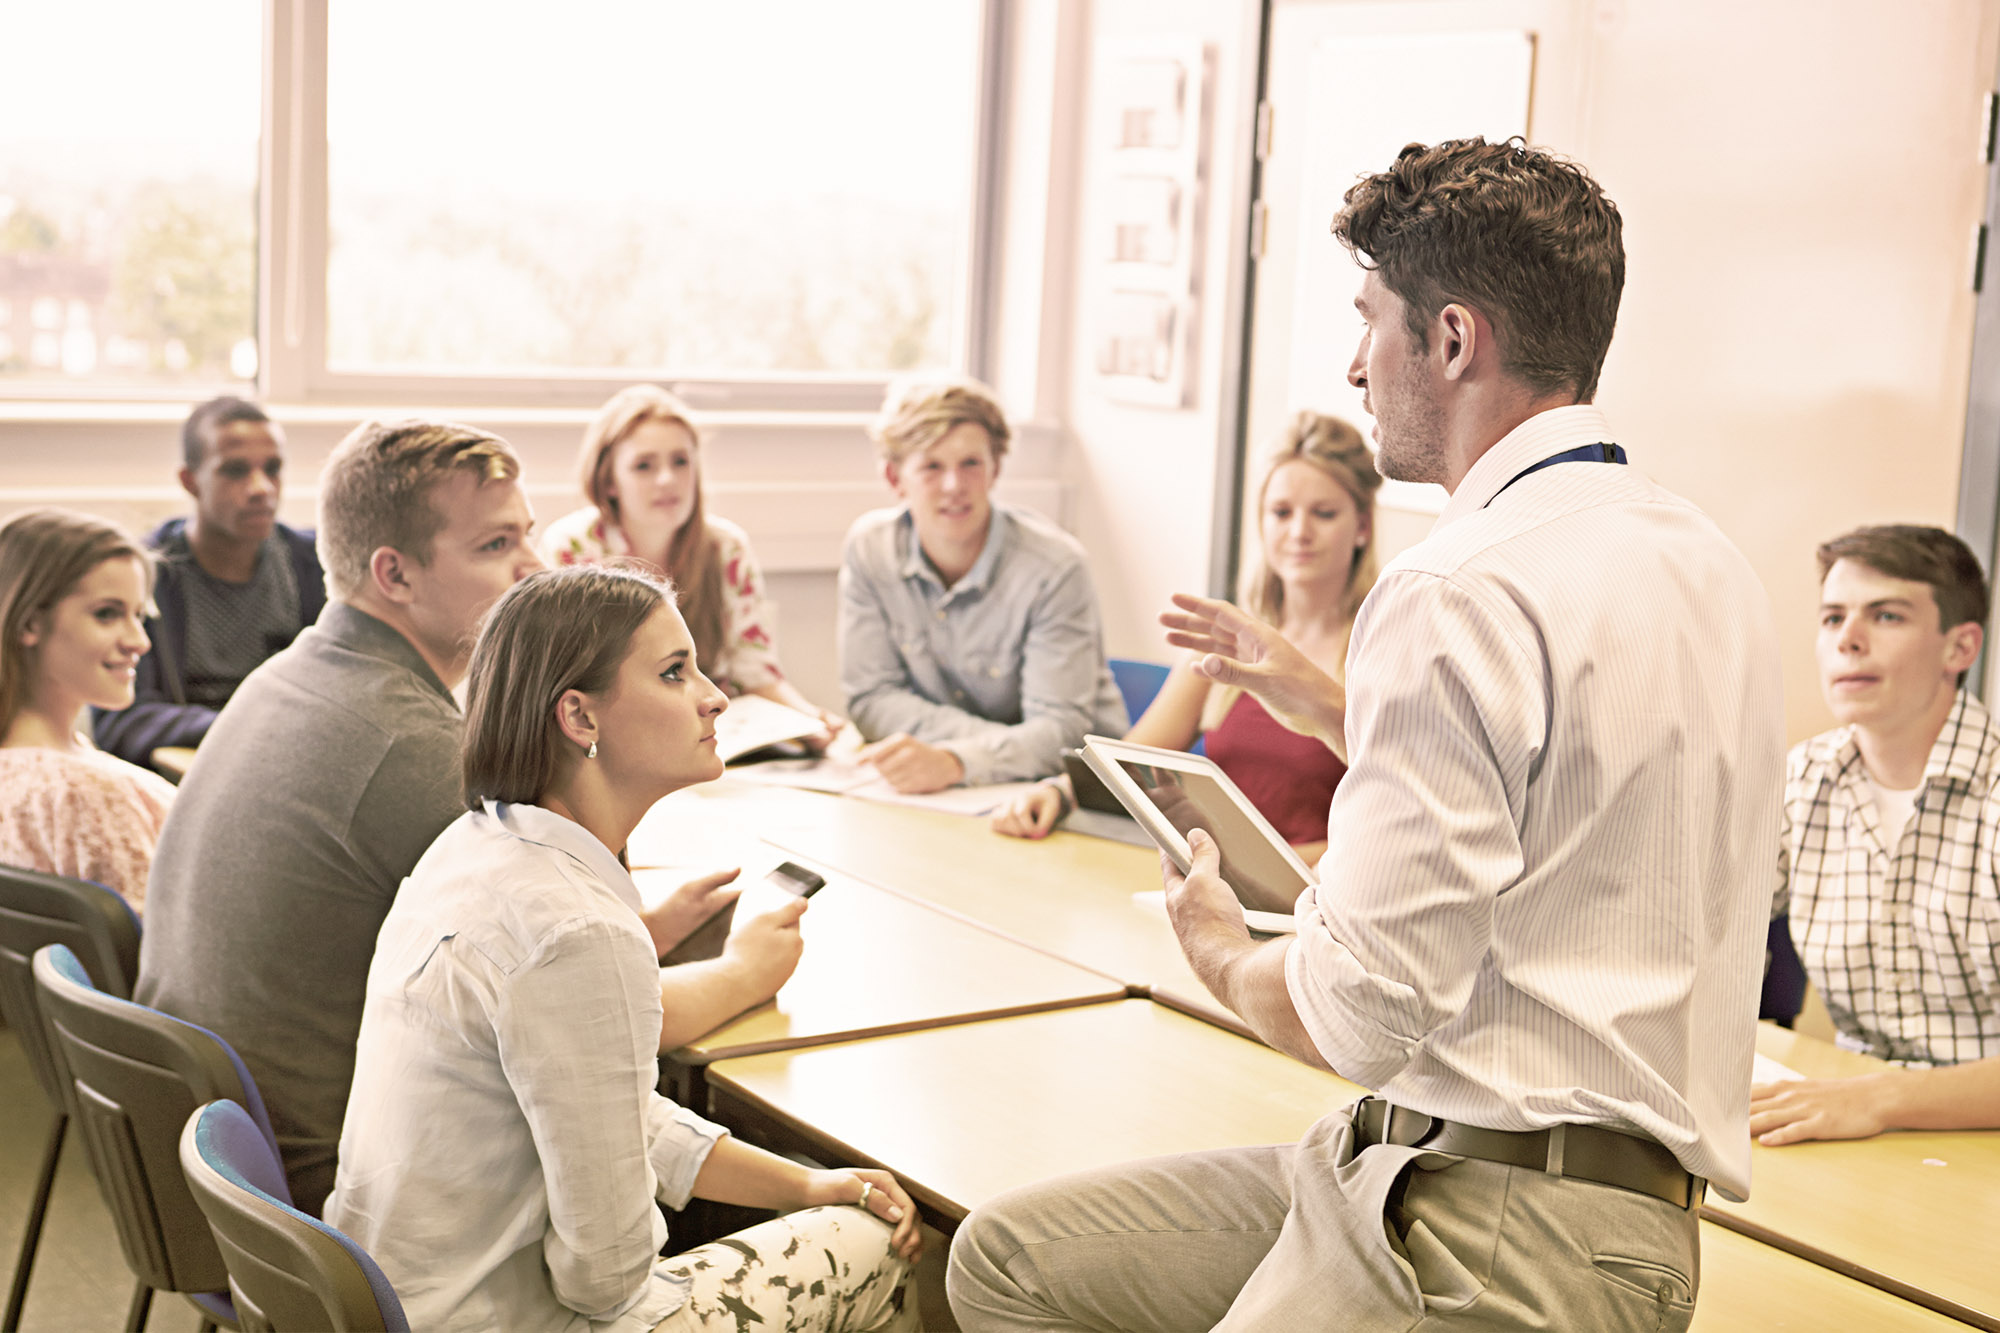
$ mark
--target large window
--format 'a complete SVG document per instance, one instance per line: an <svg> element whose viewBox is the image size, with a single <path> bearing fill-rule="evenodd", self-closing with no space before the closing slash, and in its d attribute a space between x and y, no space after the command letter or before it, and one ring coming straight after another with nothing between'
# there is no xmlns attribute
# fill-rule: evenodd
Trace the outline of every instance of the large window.
<svg viewBox="0 0 2000 1333"><path fill-rule="evenodd" d="M259 369L254 333L256 187L260 84L258 9L239 0L177 0L176 4L13 4L0 15L0 307L0 393L45 395L188 392L248 383Z"/></svg>
<svg viewBox="0 0 2000 1333"><path fill-rule="evenodd" d="M951 359L962 293L977 88L977 6L969 0L731 0L607 0L552 9L542 0L345 0L330 7L328 37L329 253L327 365L338 371L515 374L542 368L718 375L811 372L881 373Z"/></svg>
<svg viewBox="0 0 2000 1333"><path fill-rule="evenodd" d="M531 0L292 0L107 3L10 6L0 13L0 45L14 56L0 85L0 394L71 395L115 384L183 396L199 387L252 387L287 401L585 403L638 376L670 381L705 406L847 406L871 400L886 375L917 366L964 366L980 300L981 135L988 135L992 0L591 0L559 7Z"/></svg>

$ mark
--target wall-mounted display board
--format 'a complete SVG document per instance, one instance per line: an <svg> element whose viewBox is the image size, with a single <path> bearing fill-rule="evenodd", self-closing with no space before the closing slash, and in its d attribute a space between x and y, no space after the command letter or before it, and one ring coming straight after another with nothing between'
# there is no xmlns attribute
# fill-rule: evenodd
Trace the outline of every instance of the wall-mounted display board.
<svg viewBox="0 0 2000 1333"><path fill-rule="evenodd" d="M1087 252L1091 282L1099 289L1097 326L1092 332L1094 365L1106 393L1119 401L1171 408L1187 406L1199 323L1200 265L1207 162L1211 50L1196 40L1136 39L1107 47L1099 72L1106 89L1104 129L1111 145L1106 205Z"/></svg>

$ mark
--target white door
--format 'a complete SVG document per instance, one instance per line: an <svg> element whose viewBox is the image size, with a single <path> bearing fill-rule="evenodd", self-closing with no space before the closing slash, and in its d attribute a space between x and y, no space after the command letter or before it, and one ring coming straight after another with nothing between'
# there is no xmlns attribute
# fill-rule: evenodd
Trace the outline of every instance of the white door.
<svg viewBox="0 0 2000 1333"><path fill-rule="evenodd" d="M1252 533L1261 460L1295 411L1306 407L1350 420L1367 435L1372 424L1344 377L1362 330L1352 303L1363 273L1329 230L1344 193L1357 177L1386 168L1404 144L1481 135L1492 141L1522 134L1537 142L1536 53L1542 43L1569 41L1576 4L1547 0L1470 0L1464 3L1357 4L1276 0L1272 18L1260 220L1262 256L1255 269L1245 462L1245 533ZM1388 483L1379 498L1378 545L1385 560L1426 533L1443 499L1442 488Z"/></svg>

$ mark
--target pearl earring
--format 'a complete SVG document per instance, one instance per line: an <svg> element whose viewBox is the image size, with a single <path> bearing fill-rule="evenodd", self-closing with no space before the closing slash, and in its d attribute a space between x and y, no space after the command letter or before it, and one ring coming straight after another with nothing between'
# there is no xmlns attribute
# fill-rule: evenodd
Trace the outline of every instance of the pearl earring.
<svg viewBox="0 0 2000 1333"><path fill-rule="evenodd" d="M593 739L586 752L586 759L595 759L598 754L598 747L597 742Z"/></svg>

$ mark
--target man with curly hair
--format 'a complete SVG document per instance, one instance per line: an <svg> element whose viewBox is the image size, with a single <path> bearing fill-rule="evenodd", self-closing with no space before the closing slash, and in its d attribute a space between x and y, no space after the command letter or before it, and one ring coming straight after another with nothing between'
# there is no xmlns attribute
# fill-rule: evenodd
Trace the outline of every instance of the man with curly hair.
<svg viewBox="0 0 2000 1333"><path fill-rule="evenodd" d="M1521 143L1472 139L1406 147L1391 168L1352 187L1333 229L1366 271L1357 301L1366 329L1347 377L1373 412L1381 472L1451 492L1434 532L1385 569L1354 623L1345 692L1272 631L1222 603L1182 597L1171 641L1199 652L1203 674L1249 689L1273 713L1346 754L1351 769L1334 800L1317 883L1296 904L1297 936L1254 940L1206 835L1192 834L1193 870L1167 876L1168 908L1189 960L1211 990L1271 1045L1376 1091L1314 1125L1297 1144L1197 1153L1111 1167L1003 1195L968 1219L955 1241L949 1290L965 1329L1668 1329L1691 1321L1699 1273L1697 1210L1707 1184L1739 1197L1750 1184L1746 1105L1783 744L1781 684L1768 604L1752 568L1704 515L1630 466L1594 399L1625 274L1619 212L1583 168Z"/></svg>

